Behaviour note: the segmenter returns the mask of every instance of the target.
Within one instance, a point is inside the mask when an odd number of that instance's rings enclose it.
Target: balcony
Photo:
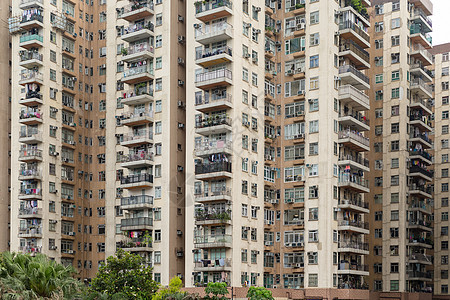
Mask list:
[[[360,213],[364,213],[368,214],[369,212],[369,205],[368,203],[361,200],[351,199],[340,199],[338,205],[339,208],[354,211]]]
[[[154,13],[154,6],[153,1],[143,1],[131,4],[130,4],[121,9],[119,16],[118,14],[118,18],[121,18],[129,22],[133,22],[137,20],[143,19],[152,16]]]
[[[19,227],[19,232],[18,237],[21,238],[42,238],[42,227],[38,226],[40,227],[33,227],[35,228],[28,227],[30,228],[25,228]]]
[[[413,23],[410,29],[410,38],[412,43],[415,44],[419,44],[428,49],[432,48],[432,38],[430,34],[425,30],[421,30],[420,26],[416,26],[415,27]]]
[[[198,261],[195,262],[194,269],[195,272],[218,272],[231,271],[232,264],[231,263],[231,258],[224,258],[226,259],[221,259],[211,260],[205,259]]]
[[[134,112],[126,113],[122,114],[119,118],[120,122],[121,125],[132,126],[147,125],[145,124],[153,123],[153,119],[154,115],[153,111],[145,111],[141,112]]]
[[[432,98],[433,92],[431,86],[427,84],[426,83],[425,81],[419,78],[415,78],[410,81],[410,87],[411,93],[416,94],[423,98]]]
[[[144,188],[148,188],[153,186],[153,176],[149,174],[145,173],[141,173],[143,174],[132,174],[127,176],[123,176],[120,180],[121,184],[121,187],[124,189]]]
[[[413,149],[415,150],[409,151],[410,159],[413,160],[421,160],[427,164],[430,165],[432,164],[433,159],[432,155],[431,155],[423,150],[419,150]]]
[[[20,53],[20,61],[19,65],[28,69],[37,68],[43,66],[43,55],[37,52],[27,51],[25,51]]]
[[[43,104],[42,96],[43,95],[38,92],[34,91],[28,91],[28,92],[25,97],[20,99],[19,102],[19,104],[26,106],[32,107],[37,106]]]
[[[152,132],[145,130],[139,130],[127,135],[124,135],[122,140],[121,143],[122,146],[131,147],[137,147],[139,146],[153,144],[153,132]]]
[[[201,191],[194,191],[194,193],[195,201],[201,203],[206,202],[221,201],[225,200],[227,201],[231,201],[231,189],[226,187],[222,187],[220,188],[212,188],[211,190]]]
[[[353,275],[368,276],[369,274],[369,270],[368,265],[355,264],[346,262],[341,262],[338,266],[338,274],[343,275]]]
[[[34,110],[29,110],[31,111],[22,111],[19,116],[19,123],[23,124],[24,125],[34,125],[41,124],[42,122],[42,113],[38,110],[32,111]]]
[[[33,28],[42,28],[43,26],[43,11],[39,9],[34,9],[29,11],[33,13],[28,14],[25,11],[22,15],[22,17],[20,23],[20,28],[23,30],[29,30]]]
[[[408,210],[411,211],[419,211],[425,214],[432,214],[433,210],[433,206],[427,203],[420,201],[422,202],[414,202],[410,204]]]
[[[428,149],[432,148],[432,141],[428,138],[428,134],[426,133],[415,133],[411,132],[410,135],[409,141],[415,143],[419,143],[421,144],[423,149]]]
[[[348,155],[342,154],[339,157],[338,161],[338,165],[341,166],[347,166],[349,165],[354,168],[362,171],[369,172],[370,170],[369,164],[369,160],[360,156],[355,156],[347,154]]]
[[[122,198],[121,201],[121,208],[124,210],[133,210],[152,209],[153,207],[153,196],[145,195],[137,195],[135,196],[131,196]]]
[[[344,253],[352,253],[364,255],[369,255],[369,244],[367,243],[356,241],[347,240],[343,240],[338,242],[338,251]]]
[[[431,53],[420,44],[413,44],[411,47],[411,49],[410,56],[421,61],[424,66],[427,66],[432,65],[433,61]]]
[[[364,234],[369,234],[369,223],[367,222],[358,221],[340,220],[338,223],[338,230],[343,231],[349,231]]]
[[[343,173],[339,174],[339,181],[338,186],[341,188],[348,188],[360,193],[369,193],[369,185],[368,180],[356,175],[346,173]]]
[[[135,84],[137,83],[149,81],[154,79],[154,70],[150,68],[150,67],[146,65],[142,65],[142,66],[135,67],[127,69],[123,74],[122,82],[129,84]]]
[[[215,19],[227,17],[233,15],[232,6],[232,2],[228,0],[216,0],[214,1],[207,1],[209,2],[202,1],[198,1],[194,2],[195,8],[195,17],[199,20],[203,22],[207,22]]]
[[[431,71],[425,68],[422,64],[417,63],[415,64],[410,65],[410,73],[416,78],[420,78],[426,82],[432,82],[433,80],[433,75]]]
[[[370,105],[369,98],[367,95],[351,85],[343,85],[339,87],[339,99],[342,104],[346,104],[350,106],[357,111],[368,110],[370,109]]]
[[[123,41],[125,41],[129,43],[135,42],[141,40],[147,40],[154,35],[154,27],[153,23],[149,22],[145,24],[133,24],[126,28],[124,28],[124,33],[121,37]]]
[[[152,243],[150,243],[144,238],[132,238],[131,240],[127,241],[121,241],[116,243],[116,247],[128,252],[151,252],[152,250]]]
[[[127,62],[134,62],[146,60],[153,59],[154,55],[154,47],[150,44],[146,42],[142,43],[141,43],[122,49],[122,61]]]
[[[19,161],[24,162],[42,161],[42,151],[37,149],[26,149],[24,150],[20,150],[19,155]]]
[[[413,237],[409,237],[407,241],[409,247],[413,247],[424,248],[430,249],[433,248],[433,240],[429,238],[425,238],[421,237],[417,238]]]
[[[19,6],[20,9],[23,10],[34,8],[42,8],[43,6],[43,0],[21,0]]]
[[[231,118],[230,118],[225,115],[217,115],[215,116],[207,117],[207,118],[197,121],[195,125],[195,132],[198,134],[208,136],[212,134],[219,134],[229,132],[233,129],[231,128],[232,122]]]
[[[43,83],[43,74],[39,72],[30,70],[28,70],[24,72],[21,72],[20,77],[19,84],[24,86],[28,84],[33,84],[33,83],[42,85]]]
[[[123,92],[122,96],[121,103],[125,105],[132,105],[132,106],[141,104],[145,104],[153,101],[154,100],[153,95],[153,90],[150,89],[146,87],[144,88],[137,88]]]
[[[28,49],[42,47],[43,45],[43,36],[38,34],[26,34],[21,36],[20,37],[19,46],[23,48]]]
[[[361,132],[364,131],[368,131],[370,130],[369,123],[365,116],[358,112],[345,112],[341,114],[340,113],[338,121],[339,121],[340,126],[341,125],[345,128],[350,128],[357,131]]]
[[[225,22],[215,23],[212,25],[204,26],[200,28],[195,29],[195,40],[199,43],[204,45],[208,45],[213,43],[227,40],[233,38],[233,26]]]
[[[207,68],[213,65],[215,65],[223,63],[231,63],[232,61],[232,53],[233,53],[231,48],[227,46],[221,48],[212,50],[207,50],[203,49],[198,51],[196,51],[196,59],[195,63],[205,68]]]
[[[42,219],[42,208],[32,207],[34,208],[24,208],[19,210],[19,213],[18,218],[21,219]]]
[[[120,157],[121,167],[128,168],[145,168],[150,167],[153,165],[153,161],[154,157],[153,153],[149,153],[146,151],[139,151],[136,153],[131,153],[127,155],[123,155]]]
[[[231,162],[214,162],[212,163],[207,163],[199,164],[195,165],[195,178],[198,180],[204,180],[221,179],[232,178],[232,166]]]
[[[225,234],[223,235],[212,235],[194,236],[194,247],[197,248],[231,248],[232,244],[232,235],[229,235]]]
[[[369,34],[365,31],[358,25],[356,24],[352,21],[348,20],[349,21],[343,21],[343,22],[339,24],[339,29],[340,37],[344,39],[350,39],[352,40],[361,47],[364,48],[369,48],[370,46],[370,39]]]
[[[202,157],[207,157],[213,154],[224,153],[230,155],[232,155],[233,151],[232,150],[232,143],[231,141],[221,140],[213,140],[211,141],[205,141],[200,143],[196,143],[194,152],[195,156]]]
[[[359,152],[370,151],[370,143],[369,138],[364,137],[361,133],[353,130],[343,130],[345,131],[340,131],[338,134],[338,142],[348,147],[349,148]]]
[[[365,90],[370,88],[370,82],[369,78],[360,71],[354,67],[350,65],[346,65],[339,67],[339,75],[341,82],[342,85],[351,85],[360,90]]]
[[[206,71],[202,73],[195,75],[195,87],[205,90],[209,90],[218,87],[223,86],[227,86],[232,85],[232,72],[227,69],[221,69],[217,70],[211,71]]]
[[[432,181],[433,179],[433,173],[430,171],[417,165],[416,165],[409,167],[409,175],[407,176],[414,177],[420,177],[425,180],[428,181]]]
[[[353,65],[358,69],[366,69],[370,68],[370,62],[369,53],[356,43],[352,40],[346,40],[339,46],[339,56],[349,59],[352,65]]]
[[[427,115],[431,115],[432,113],[432,106],[429,102],[418,97],[413,97],[415,98],[412,98],[409,106],[410,108],[421,109],[422,109],[422,112]]]
[[[431,232],[433,229],[432,224],[430,221],[422,220],[409,220],[408,224],[408,228],[411,229],[416,229],[422,231],[426,231]]]
[[[212,92],[204,95],[200,95],[195,97],[195,109],[201,112],[206,113],[211,111],[224,110],[233,108],[232,95],[227,93],[226,92],[216,93]]]
[[[149,217],[141,217],[137,218],[121,219],[121,230],[123,231],[138,230],[152,230],[153,226],[153,219]]]
[[[426,131],[428,132],[432,132],[433,130],[432,126],[431,118],[424,116],[418,115],[414,115],[414,112],[411,112],[410,119],[410,125],[413,125],[419,127],[422,132]]]
[[[425,198],[432,198],[432,188],[424,185],[420,185],[415,183],[412,183],[409,187],[409,195],[421,196]]]
[[[26,245],[28,246],[21,246],[20,245],[19,250],[23,252],[21,253],[27,254],[31,256],[34,256],[39,253],[42,253],[42,246],[30,246]]]
[[[423,13],[427,15],[431,15],[433,12],[433,5],[431,1],[429,0],[410,0],[409,2],[414,4],[415,7],[420,8],[423,12]]]
[[[29,180],[40,180],[42,179],[42,175],[39,169],[22,169],[20,171],[19,169],[19,174],[18,179],[22,181]]]
[[[26,188],[22,186],[20,189],[18,199],[21,200],[42,200],[42,191],[41,189],[36,187],[30,188]]]
[[[20,131],[19,132],[19,137],[18,141],[21,143],[29,144],[33,144],[42,143],[43,141],[42,134],[43,133],[37,130],[22,130]]]
[[[432,274],[429,272],[411,271],[407,271],[407,276],[409,281],[422,281],[431,282],[432,280]]]
[[[420,264],[431,265],[433,264],[433,256],[427,255],[420,253],[413,253],[408,255],[408,262],[416,264],[416,263]]]
[[[197,225],[206,226],[215,225],[213,226],[220,225],[231,225],[231,210],[232,209],[228,208],[227,211],[222,211],[216,212],[211,210],[205,209],[197,209],[196,207],[195,216],[194,214],[195,220],[195,224]]]

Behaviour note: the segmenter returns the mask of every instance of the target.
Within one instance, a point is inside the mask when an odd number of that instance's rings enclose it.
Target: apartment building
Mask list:
[[[311,289],[312,293],[331,296],[340,289],[349,290],[348,298],[367,286],[365,277],[369,275],[366,258],[369,253],[366,235],[370,234],[366,218],[369,210],[364,194],[370,192],[365,173],[369,171],[369,164],[363,153],[370,150],[369,140],[363,133],[371,128],[363,112],[370,109],[369,98],[365,92],[370,89],[370,80],[364,73],[370,66],[369,54],[366,49],[370,47],[368,9],[370,1],[361,1],[362,7],[352,7],[349,1],[243,1],[200,1],[187,5],[187,31],[188,74],[196,74],[187,80],[187,98],[196,99],[187,103],[187,127],[190,131],[187,144],[186,179],[186,287],[201,286],[210,281],[224,281],[234,287],[261,285],[275,289]]]
[[[184,6],[182,2],[121,1],[110,3],[104,0],[79,1],[75,0],[22,0],[14,1],[9,22],[12,39],[12,116],[12,153],[11,212],[13,219],[11,226],[11,250],[34,254],[41,252],[65,264],[72,265],[78,270],[78,276],[88,280],[94,276],[100,264],[118,248],[138,253],[155,265],[155,279],[167,285],[170,277],[184,274],[184,168],[185,152],[184,70],[185,48]]]
[[[432,99],[432,73],[426,68],[432,64],[432,56],[429,51],[432,46],[430,34],[433,28],[429,17],[432,13],[433,7],[430,0],[400,0],[390,1],[372,0],[372,5],[369,11],[371,18],[371,44],[370,53],[373,63],[369,73],[372,80],[372,88],[369,95],[371,109],[368,116],[371,121],[370,137],[373,149],[367,156],[373,164],[369,175],[370,191],[368,197],[371,207],[369,250],[373,253],[369,257],[369,288],[375,291],[392,292],[430,292],[432,288],[432,265],[433,233],[432,215],[433,193],[432,189],[433,177],[432,165],[433,159],[431,151],[433,147]]]
[[[435,45],[430,51],[434,56],[434,117],[435,138],[434,149],[435,164],[434,172],[434,245],[434,295],[440,295],[444,296],[449,294],[448,288],[449,284],[448,275],[448,258],[449,254],[448,245],[448,196],[449,198],[448,186],[449,182],[448,177],[449,133],[448,129],[449,125],[448,117],[449,107],[449,85],[448,71],[450,66],[449,58],[450,44]]]
[[[3,92],[0,98],[0,110],[3,117],[0,121],[0,139],[2,142],[0,148],[0,167],[3,176],[0,180],[0,218],[1,222],[0,227],[0,251],[5,251],[9,250],[9,239],[10,213],[10,176],[11,172],[10,155],[10,137],[11,133],[10,129],[11,123],[11,96],[10,92],[11,88],[11,45],[8,27],[4,26],[0,28],[0,37],[3,42],[1,46],[3,55],[0,58],[0,68],[1,76],[0,87]],[[9,7],[11,1],[3,1],[0,5],[0,18],[4,24],[7,24],[10,13]]]

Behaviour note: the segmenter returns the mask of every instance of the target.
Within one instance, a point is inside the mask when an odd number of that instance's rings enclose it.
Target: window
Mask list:
[[[310,46],[314,46],[319,45],[320,41],[320,35],[319,33],[315,33],[310,35]]]
[[[310,23],[311,25],[318,24],[319,22],[319,11],[314,11],[316,12],[311,12],[310,15]]]
[[[399,211],[397,210],[392,210],[391,213],[391,221],[398,221],[399,219]]]
[[[246,81],[247,83],[249,80],[249,74],[248,69],[243,67],[242,74],[242,80]]]
[[[394,169],[399,168],[399,158],[392,158],[391,161],[391,168]]]
[[[399,289],[399,280],[391,280],[390,283],[390,291],[398,291]]]
[[[309,219],[310,221],[314,221],[318,220],[318,208],[310,208],[309,211]]]
[[[399,28],[401,24],[400,19],[401,18],[396,18],[391,20],[391,25],[392,29],[394,29]]]
[[[308,234],[308,238],[309,242],[317,242],[319,241],[318,236],[318,230],[310,230]]]
[[[399,151],[399,142],[397,139],[396,141],[392,141],[391,144],[391,151]]]
[[[162,46],[162,35],[157,35],[155,39],[155,48],[163,47]]]
[[[391,98],[396,99],[400,98],[400,88],[393,88],[391,91]]]
[[[309,133],[315,133],[319,132],[319,120],[314,120],[309,122]]]
[[[383,74],[378,74],[376,75],[375,76],[375,83],[383,83]]]
[[[391,109],[391,116],[398,116],[399,114],[399,107],[397,104],[396,106],[392,106]]]
[[[398,70],[394,71],[392,71],[392,81],[396,81],[400,80],[400,71]]]
[[[399,133],[399,123],[392,123],[391,126],[391,133]]]
[[[392,46],[396,46],[400,45],[400,36],[398,35],[394,36],[391,37]]]
[[[319,67],[319,55],[312,55],[314,56],[310,56],[310,68],[314,68]]]
[[[319,88],[319,77],[311,77],[310,80],[310,90],[314,90]]]
[[[375,32],[383,32],[384,28],[384,22],[376,22],[375,25]]]
[[[375,49],[382,49],[383,47],[383,39],[377,39],[379,40],[375,40]]]
[[[308,280],[308,286],[311,287],[317,287],[318,285],[318,274],[311,274],[310,272]]]

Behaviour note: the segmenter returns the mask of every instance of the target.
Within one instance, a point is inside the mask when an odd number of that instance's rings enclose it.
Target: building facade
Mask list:
[[[433,198],[432,185],[433,181],[432,134],[433,130],[432,117],[432,73],[426,68],[432,64],[432,56],[429,51],[432,46],[429,34],[433,29],[429,17],[432,13],[432,3],[428,1],[386,1],[374,0],[369,11],[371,18],[371,53],[374,63],[370,71],[372,81],[370,118],[371,122],[370,138],[373,148],[369,155],[369,160],[374,164],[369,178],[370,186],[371,215],[370,222],[371,233],[369,241],[371,254],[369,261],[370,274],[369,287],[375,291],[410,292],[430,292],[432,287],[432,254],[433,244],[432,203]]]
[[[76,268],[80,278],[91,279],[107,256],[114,254],[117,248],[139,253],[155,267],[155,279],[167,285],[170,277],[184,274],[184,164],[185,156],[184,65],[185,45],[184,6],[182,2],[122,1],[34,0],[20,0],[13,3],[9,24],[12,35],[12,113],[15,117],[12,123],[12,178],[19,178],[11,182],[11,213],[14,217],[11,226],[11,250],[43,254]]]
[[[365,175],[370,167],[363,153],[369,150],[369,140],[363,134],[370,129],[364,111],[369,109],[369,99],[365,91],[370,88],[369,79],[363,72],[371,66],[367,50],[370,46],[368,30],[370,23],[366,12],[371,2],[362,0],[362,7],[353,6],[347,1],[288,1],[260,2],[200,1],[187,6],[188,30],[187,73],[196,75],[188,78],[187,98],[196,99],[187,103],[187,127],[191,130],[188,139],[186,168],[187,176],[186,246],[186,287],[197,286],[210,281],[227,281],[232,287],[260,285],[270,288],[363,289],[366,285],[365,276],[369,275],[365,256],[369,254],[366,236],[369,232],[366,216],[370,212],[363,196],[369,191]]]

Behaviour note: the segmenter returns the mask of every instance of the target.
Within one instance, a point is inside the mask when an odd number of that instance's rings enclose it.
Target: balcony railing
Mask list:
[[[40,10],[30,10],[34,12],[29,14],[24,12],[24,14],[22,15],[21,22],[19,23],[23,24],[32,21],[38,21],[42,23],[43,21],[43,17],[42,13],[44,13]]]
[[[431,44],[432,44],[432,38],[430,34],[418,27],[414,26],[410,28],[410,33],[411,35],[416,34],[420,34],[424,36],[427,41]]]
[[[199,83],[207,81],[212,80],[223,78],[232,79],[232,71],[231,71],[227,69],[218,69],[220,70],[209,71],[198,74],[196,74],[195,81],[195,83]]]
[[[368,147],[370,146],[370,139],[363,136],[359,132],[355,131],[347,130],[343,130],[345,131],[340,131],[338,134],[338,138],[340,139],[344,139],[349,138],[354,140]]]
[[[232,142],[230,141],[219,140],[216,140],[212,141],[206,141],[199,143],[195,145],[195,151],[203,151],[216,150],[225,149],[232,150]]]
[[[152,243],[149,243],[148,239],[142,238],[132,238],[131,240],[127,241],[121,241],[116,243],[116,247],[119,248],[123,249],[126,248],[137,248],[152,247]]]
[[[432,229],[432,223],[430,221],[422,220],[409,220],[408,224],[410,225],[408,226],[422,226]]]
[[[217,163],[199,164],[195,165],[195,174],[199,175],[201,174],[205,174],[217,172],[231,172],[232,170],[232,166],[231,162],[215,162]]]
[[[427,255],[420,253],[412,253],[408,255],[410,261],[411,260],[426,261],[432,263],[433,261],[433,256]]]
[[[419,68],[429,76],[432,78],[434,78],[434,76],[432,72],[424,67],[422,64],[417,63],[415,64],[411,64],[410,67],[411,71],[412,69],[416,69]]]
[[[218,268],[218,269],[226,267],[231,267],[231,258],[222,258],[220,259],[211,260],[209,259],[204,259],[195,262],[195,268]]]
[[[28,227],[19,227],[19,238],[22,235],[31,235],[42,234],[42,227],[38,226],[40,227],[32,227],[34,228]]]
[[[430,27],[432,27],[432,20],[424,13],[422,9],[418,8],[416,8],[415,10],[414,8],[413,16],[415,17],[419,17],[419,16],[423,18]]]
[[[339,226],[350,226],[359,228],[368,230],[369,228],[369,223],[367,222],[359,221],[341,220],[338,223]]]
[[[125,71],[124,71],[123,75],[125,78],[128,77],[137,75],[142,74],[148,73],[151,75],[155,74],[154,73],[153,69],[146,65],[142,65],[144,66],[141,66],[130,68]]]
[[[361,200],[353,199],[340,199],[339,202],[340,205],[352,205],[360,207],[365,209],[369,209],[369,203],[365,202]]]
[[[210,97],[204,97],[206,96],[200,95],[195,97],[195,104],[196,106],[199,105],[211,104],[215,102],[222,101],[232,103],[232,95],[227,93],[223,94],[215,94],[213,93],[208,96]]]
[[[226,211],[218,211],[218,212],[206,209],[197,209],[194,216],[197,221],[219,220],[226,221],[231,220],[231,209],[227,209]]]
[[[143,139],[150,138],[148,139],[153,139],[153,132],[145,130],[140,130],[142,131],[139,131],[126,135],[123,136],[123,142],[133,141]]]
[[[146,7],[150,8],[152,10],[154,9],[154,5],[153,1],[141,1],[139,2],[138,2],[125,6],[121,12],[122,13],[118,16],[120,17],[121,15],[129,13]]]
[[[226,115],[222,115],[222,116],[209,117],[205,119],[201,120],[200,120],[195,124],[195,128],[204,128],[216,126],[221,125],[227,125],[231,126],[231,118],[227,117]]]
[[[195,5],[195,13],[197,14],[221,7],[227,7],[231,9],[232,9],[232,2],[228,0],[220,0],[218,1],[207,1],[209,2],[202,1],[198,1],[194,3]]]
[[[34,149],[28,149],[24,150],[20,150],[19,153],[19,158],[25,158],[35,156],[43,158],[42,157],[42,150]]]
[[[413,104],[418,103],[423,105],[430,110],[432,110],[432,106],[429,101],[427,101],[419,97],[413,97],[411,100],[411,104]]]
[[[126,121],[130,121],[137,120],[143,117],[148,117],[152,118],[154,117],[154,113],[153,110],[149,111],[133,112],[124,113],[118,118],[121,122]]]
[[[407,271],[408,277],[411,278],[421,278],[432,279],[432,274],[428,272],[414,271]]]
[[[205,191],[199,190],[195,190],[194,193],[196,199],[201,198],[208,197],[227,196],[231,196],[231,188],[226,187],[222,187],[220,188],[212,188],[209,190],[203,190]]]
[[[41,174],[40,170],[36,169],[22,169],[20,170],[19,171],[19,176],[40,176]]]
[[[413,209],[418,208],[424,210],[428,212],[431,212],[433,207],[429,204],[422,202],[414,202],[409,205],[409,208]]]
[[[26,71],[28,72],[23,72],[19,75],[21,75],[20,81],[33,80],[31,79],[41,80],[42,82],[43,78],[43,74],[39,72],[30,70]]]
[[[339,24],[339,30],[351,29],[353,30],[365,40],[365,41],[370,42],[370,38],[368,33],[362,29],[360,28],[361,27],[352,21],[348,20],[347,21],[343,21],[343,22]]]
[[[121,199],[121,206],[135,205],[146,204],[153,205],[153,196],[145,195],[136,195],[138,196],[133,196],[125,197]]]
[[[420,87],[424,89],[427,92],[431,94],[433,93],[432,88],[431,86],[427,84],[420,78],[416,78],[411,80],[410,85],[411,88]]]
[[[146,41],[145,43],[141,43],[128,47],[130,48],[124,48],[126,49],[121,51],[124,56],[131,55],[143,52],[147,52],[148,51],[152,53],[154,53],[154,47],[148,43]]]
[[[369,268],[368,269],[368,265],[357,264],[341,262],[339,265],[338,270],[342,270],[357,271],[363,271],[368,272]]]
[[[421,55],[425,56],[429,61],[432,61],[432,57],[431,53],[420,44],[413,44],[412,49],[413,53],[414,52],[418,51]]]
[[[341,154],[339,157],[339,161],[348,161],[346,160],[352,161],[359,164],[366,166],[364,167],[369,167],[369,160],[360,156],[354,156],[349,154],[345,155]]]
[[[19,133],[19,137],[22,138],[32,138],[30,137],[38,138],[42,138],[42,133],[38,131],[39,130],[32,128],[34,129],[24,130],[20,130]]]
[[[38,34],[28,34],[20,36],[20,43],[23,43],[34,40],[41,42],[43,42],[43,36]]]
[[[432,123],[430,119],[424,116],[414,115],[410,115],[410,121],[414,121],[418,120],[424,123],[428,126],[432,127]]]
[[[431,144],[432,142],[429,138],[427,134],[422,133],[418,132],[420,133],[415,133],[411,132],[410,134],[410,138],[419,138]]]
[[[153,226],[153,219],[149,217],[141,217],[137,218],[121,219],[121,225],[122,227],[131,226]]]
[[[368,84],[370,83],[370,79],[360,71],[358,70],[354,67],[350,65],[346,65],[344,66],[340,66],[339,69],[339,74],[341,74],[349,72],[353,74],[363,81]]]
[[[351,51],[355,53],[360,57],[366,62],[369,63],[370,61],[369,57],[369,53],[360,46],[353,41],[351,40],[346,40],[340,45],[339,49],[341,52],[346,51]]]
[[[21,62],[22,62],[35,59],[41,61],[41,63],[43,59],[43,55],[37,52],[27,51],[26,52],[22,52],[20,55],[20,58]]]
[[[369,244],[367,243],[357,241],[343,240],[338,242],[338,248],[349,248],[358,250],[369,251]]]
[[[222,235],[208,235],[198,236],[194,236],[194,244],[201,245],[212,245],[220,243],[231,243],[232,241],[232,235],[229,235],[226,234]]]
[[[342,174],[339,174],[339,183],[352,183],[356,184],[365,188],[369,188],[369,185],[368,180],[356,175],[344,173],[340,173]]]
[[[141,152],[135,153],[131,153],[127,155],[122,155],[120,158],[120,162],[122,163],[133,162],[137,161],[148,160],[153,161],[154,157],[153,153],[148,153],[143,151]]]
[[[416,165],[409,167],[410,174],[411,173],[420,173],[428,177],[429,177],[433,178],[433,174],[432,172],[421,167]]]
[[[370,124],[368,119],[362,114],[359,112],[352,112],[354,113],[348,112],[343,112],[339,114],[339,117],[345,117],[349,116],[366,125],[368,125]]]
[[[24,5],[29,3],[36,2],[42,4],[43,4],[43,0],[21,0],[20,5]]]
[[[32,254],[32,255],[37,253],[41,253],[42,251],[42,246],[22,246],[18,248],[24,253],[28,254]]]
[[[195,32],[195,38],[200,39],[208,37],[218,35],[216,34],[221,34],[224,30],[233,28],[233,26],[225,22],[218,22],[220,23],[215,23],[211,25],[202,27],[201,29],[196,29]]]
[[[210,49],[206,50],[204,49],[197,51],[196,52],[196,57],[197,61],[199,59],[207,58],[222,54],[227,54],[231,56],[232,56],[232,48],[227,46],[221,48],[212,50]]]
[[[432,155],[428,153],[423,150],[419,150],[413,149],[415,150],[409,151],[409,154],[412,156],[421,156],[426,159],[431,161],[433,160],[433,156]]]
[[[125,91],[122,93],[121,94],[124,100],[125,99],[143,95],[148,95],[153,96],[153,88],[151,87],[137,87],[134,89],[132,89]]]
[[[122,177],[120,181],[121,181],[121,184],[129,184],[145,182],[153,183],[153,176],[150,174],[145,173],[143,174],[134,174]]]
[[[364,103],[365,106],[369,107],[369,97],[365,94],[353,86],[351,85],[344,85],[339,87],[339,96],[344,97],[348,96],[347,95],[355,97],[359,101],[363,103]]]
[[[125,28],[124,29],[124,35],[140,31],[141,30],[147,29],[153,32],[154,30],[154,24],[150,22],[145,23],[147,24],[139,24],[141,23],[131,25]]]
[[[31,215],[42,214],[42,209],[37,207],[32,207],[34,208],[24,208],[19,210],[19,215]]]

